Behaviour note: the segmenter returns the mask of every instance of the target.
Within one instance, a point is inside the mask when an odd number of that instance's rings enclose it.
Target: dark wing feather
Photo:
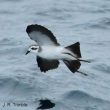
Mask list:
[[[69,61],[67,60],[63,60],[66,65],[70,71],[74,73],[77,72],[78,69],[80,68],[81,64],[78,60],[73,60]]]
[[[41,72],[45,72],[49,70],[57,68],[59,64],[59,61],[57,60],[49,60],[42,58],[38,56],[37,55],[37,59],[38,67],[40,67]]]
[[[30,38],[31,39],[37,42],[39,46],[46,45],[59,45],[59,44],[56,39],[52,32],[43,26],[36,24],[31,24],[33,25],[28,25],[26,31],[28,34]]]

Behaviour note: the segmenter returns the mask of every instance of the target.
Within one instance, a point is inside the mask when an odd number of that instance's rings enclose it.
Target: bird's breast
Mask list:
[[[43,50],[39,52],[38,55],[39,56],[43,58],[50,59],[61,59],[61,54],[63,50],[63,47],[59,46],[43,46],[41,47],[42,49]]]

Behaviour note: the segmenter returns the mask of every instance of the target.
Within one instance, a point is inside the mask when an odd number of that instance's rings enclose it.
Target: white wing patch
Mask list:
[[[43,34],[40,32],[32,31],[34,32],[29,33],[29,36],[30,38],[38,43],[38,45],[42,46],[47,45],[55,45],[55,44],[47,35]]]
[[[26,31],[31,39],[37,42],[39,46],[41,46],[48,45],[46,46],[51,45],[58,46],[59,44],[57,41],[56,37],[54,36],[52,32],[45,27],[37,24],[31,24],[33,25],[28,25],[26,29]]]

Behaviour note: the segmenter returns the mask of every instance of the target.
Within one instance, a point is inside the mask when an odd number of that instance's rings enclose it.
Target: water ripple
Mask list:
[[[97,70],[105,73],[109,73],[110,75],[110,66],[106,64],[99,64],[92,67]]]

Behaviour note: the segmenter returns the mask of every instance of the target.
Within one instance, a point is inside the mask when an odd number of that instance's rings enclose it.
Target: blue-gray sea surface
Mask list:
[[[50,99],[56,104],[54,108],[50,108],[53,110],[110,110],[110,0],[0,0],[0,108],[3,110],[35,110],[39,104],[38,99]],[[28,47],[35,42],[31,41],[25,31],[27,25],[36,23],[43,25],[51,30],[57,38],[59,43],[63,46],[69,45],[79,41],[81,46],[81,51],[83,59],[89,59],[92,61],[90,64],[86,63],[82,63],[80,70],[88,74],[88,76],[84,76],[78,73],[74,74],[69,71],[63,63],[60,64],[59,69],[51,70],[44,74],[40,72],[39,68],[37,67],[36,56],[32,54],[25,56],[25,53]],[[16,106],[12,103],[25,103],[29,106]],[[4,103],[11,103],[11,106],[3,106]]]

